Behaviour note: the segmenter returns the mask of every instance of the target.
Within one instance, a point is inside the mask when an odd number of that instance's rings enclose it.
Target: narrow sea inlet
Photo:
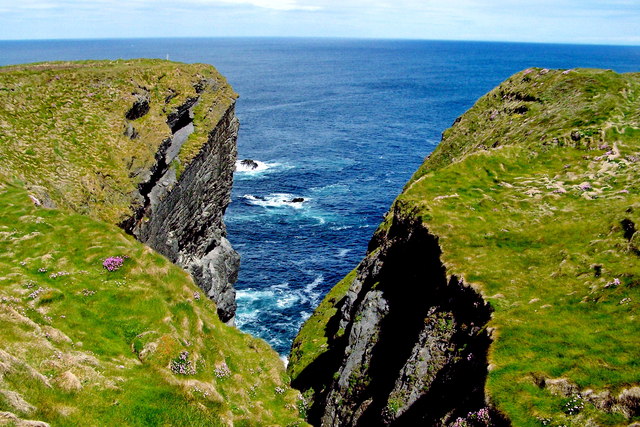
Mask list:
[[[236,285],[238,298],[237,325],[242,329],[266,339],[281,355],[286,355],[299,327],[330,288],[356,266],[381,218],[410,176],[439,142],[441,133],[479,97],[516,72],[532,66],[553,68],[598,67],[624,72],[640,69],[640,47],[619,47],[462,42],[289,39],[152,39],[136,40],[0,42],[0,65],[52,60],[152,57],[187,62],[203,62],[215,65],[239,94],[237,113],[241,123],[239,138],[239,158],[256,160],[257,169],[237,168],[232,201],[225,218],[230,242],[242,256],[240,277]]]

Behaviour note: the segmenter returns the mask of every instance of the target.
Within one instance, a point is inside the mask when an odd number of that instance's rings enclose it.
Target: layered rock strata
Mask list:
[[[148,173],[148,177],[139,187],[140,208],[136,210],[135,215],[122,224],[126,230],[191,273],[196,282],[217,305],[218,315],[224,322],[233,323],[236,308],[234,283],[237,278],[240,258],[227,239],[223,216],[229,202],[237,153],[236,142],[239,125],[233,103],[225,112],[214,128],[209,132],[207,141],[178,178],[176,168],[172,166],[185,142],[194,131],[194,109],[200,101],[199,97],[192,97],[170,114],[167,119],[167,125],[171,128],[172,136],[163,141],[156,155],[156,163]],[[208,89],[209,83],[205,82],[197,89],[201,92]],[[139,110],[135,103],[130,111]]]

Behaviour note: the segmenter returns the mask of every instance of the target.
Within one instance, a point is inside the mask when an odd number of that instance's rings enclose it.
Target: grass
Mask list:
[[[22,186],[3,183],[0,187],[0,328],[3,332],[0,338],[0,390],[15,391],[35,409],[21,411],[5,399],[0,399],[0,411],[11,411],[23,418],[44,420],[56,426],[77,425],[226,425],[230,422],[251,425],[295,425],[301,422],[297,411],[298,394],[287,386],[288,380],[278,356],[266,343],[219,322],[213,302],[204,297],[196,298],[198,289],[187,274],[158,254],[124,234],[117,227],[93,220],[85,216],[35,207]],[[175,374],[169,368],[170,363],[185,350],[196,371],[193,375]],[[123,267],[110,273],[102,265],[103,260],[114,255],[126,256]],[[68,371],[77,379],[75,385],[64,382]],[[217,375],[216,370],[224,365],[228,368]]]
[[[499,407],[514,408],[508,414],[516,425],[538,425],[535,415],[553,418],[554,414],[537,409],[548,407],[548,400],[557,401],[561,398],[542,393],[530,396],[533,374],[549,378],[567,377],[582,388],[618,390],[638,383],[640,371],[637,337],[640,330],[633,314],[640,305],[640,259],[631,252],[628,241],[623,236],[620,221],[627,218],[639,221],[640,198],[632,186],[629,193],[619,193],[640,178],[638,169],[621,165],[617,185],[610,183],[598,198],[588,199],[578,186],[594,168],[596,152],[588,159],[583,158],[584,153],[570,148],[552,148],[532,160],[527,151],[513,146],[487,153],[474,154],[422,180],[399,198],[398,202],[420,206],[420,213],[429,217],[427,224],[440,239],[444,260],[450,274],[460,274],[479,289],[496,309],[490,326],[498,329],[498,337],[491,350],[490,360],[493,366],[489,376],[488,391]],[[554,193],[549,178],[568,187],[567,193]],[[445,189],[456,192],[460,197],[434,200]],[[500,174],[496,184],[484,171],[488,168]],[[618,278],[622,285],[608,288]],[[603,414],[596,417],[602,423],[608,416]],[[596,274],[595,266],[601,266],[600,275]],[[574,165],[569,169],[562,169],[564,164]],[[531,197],[531,189],[540,191]]]
[[[620,415],[604,413],[589,404],[577,415],[567,415],[562,412],[563,399],[535,386],[533,377],[569,379],[583,389],[619,391],[640,382],[640,351],[636,343],[640,332],[635,315],[640,305],[640,260],[623,234],[621,220],[640,221],[639,167],[640,83],[640,75],[619,75],[609,71],[575,70],[566,73],[533,69],[514,76],[480,100],[454,127],[446,131],[441,145],[414,176],[396,202],[408,209],[417,209],[427,226],[439,237],[449,274],[460,275],[482,292],[496,310],[490,324],[498,333],[491,350],[487,391],[494,403],[518,426],[540,425],[539,418],[551,419],[554,424],[582,425],[588,417],[605,426],[624,423]],[[621,285],[611,286],[618,279]]]
[[[329,320],[337,313],[339,305],[345,296],[350,286],[356,275],[356,268],[330,290],[323,300],[315,310],[311,317],[306,321],[293,342],[292,347],[288,372],[291,378],[296,378],[311,363],[329,348],[329,340],[334,337],[326,330]],[[339,337],[344,331],[337,330],[335,334]]]
[[[199,97],[194,113],[194,132],[183,146],[173,166],[181,171],[191,162],[207,139],[210,131],[234,102],[236,95],[223,77],[209,64],[183,64],[167,61],[143,59],[137,60],[58,62],[0,67],[0,174],[7,179],[23,181],[40,199],[50,199],[59,207],[112,223],[118,223],[131,215],[131,205],[138,203],[134,196],[138,185],[146,179],[146,173],[155,162],[154,157],[162,141],[171,136],[171,130],[166,122],[167,116],[190,98]],[[134,120],[127,120],[125,116],[138,97],[148,93],[150,110],[147,114]],[[124,134],[130,124],[139,135],[132,139]],[[202,80],[209,83],[201,93],[196,92]]]
[[[640,223],[640,76],[600,70],[553,70],[529,69],[515,75],[483,97],[444,134],[441,144],[412,177],[377,233],[382,236],[391,225],[393,212],[406,216],[418,216],[432,233],[438,236],[448,274],[459,276],[485,296],[495,310],[489,327],[495,328],[486,391],[492,403],[509,417],[514,426],[554,425],[584,426],[590,418],[599,425],[627,425],[630,421],[617,412],[603,412],[587,402],[576,414],[567,412],[568,399],[539,386],[539,378],[566,378],[582,389],[608,390],[614,395],[631,386],[640,385],[640,360],[638,314],[640,306],[640,259],[637,245],[638,233],[629,240],[624,235],[623,220]],[[323,343],[322,327],[310,319],[295,342],[302,353],[291,358],[306,366],[322,353],[313,342]],[[331,318],[330,308],[323,301],[317,319]]]

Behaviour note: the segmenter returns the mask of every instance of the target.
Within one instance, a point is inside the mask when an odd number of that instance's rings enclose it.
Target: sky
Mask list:
[[[170,37],[326,37],[506,41],[523,42],[640,45],[640,0],[319,0],[5,0],[0,0],[0,40],[47,39]]]

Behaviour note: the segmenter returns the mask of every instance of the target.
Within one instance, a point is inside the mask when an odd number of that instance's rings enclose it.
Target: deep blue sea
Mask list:
[[[223,73],[241,96],[236,107],[241,126],[238,144],[240,159],[250,158],[260,162],[258,170],[236,172],[232,203],[226,213],[229,238],[242,257],[238,291],[237,326],[268,341],[281,355],[287,354],[296,331],[329,289],[360,262],[370,238],[390,204],[425,157],[436,147],[442,132],[478,98],[512,74],[532,66],[555,68],[593,67],[614,69],[619,72],[640,71],[640,47],[618,47],[468,42],[313,39],[138,39],[132,40],[42,41],[0,42],[0,65],[51,60],[100,59],[151,57],[213,64]],[[305,202],[289,202],[300,196]]]

